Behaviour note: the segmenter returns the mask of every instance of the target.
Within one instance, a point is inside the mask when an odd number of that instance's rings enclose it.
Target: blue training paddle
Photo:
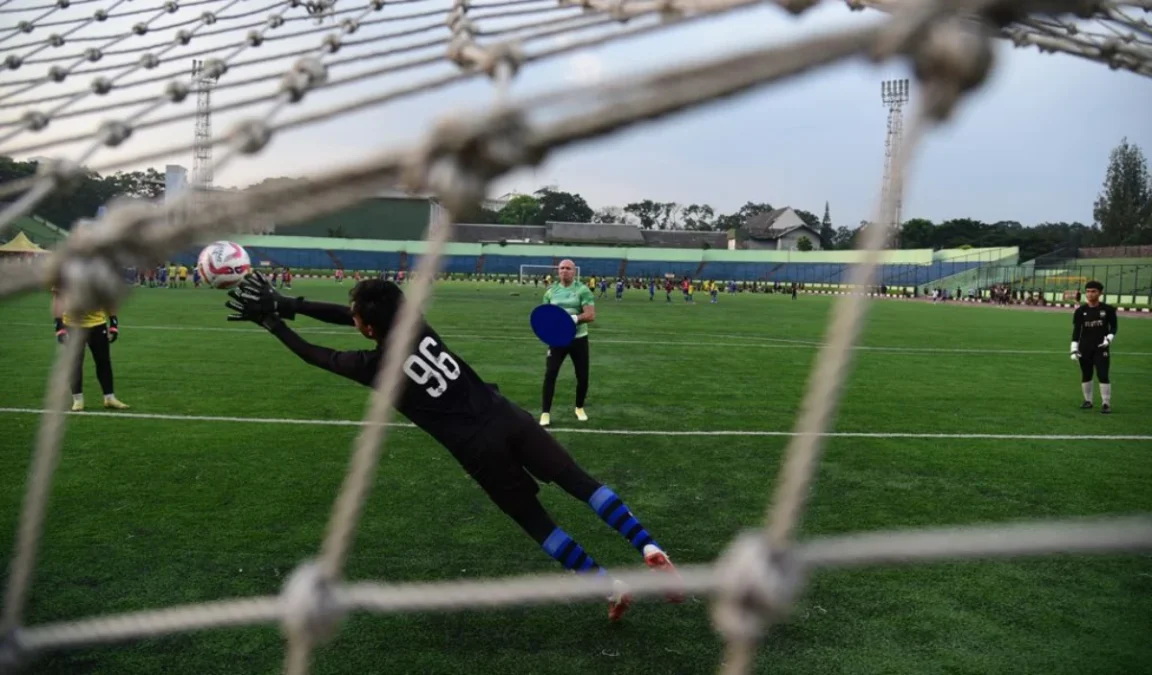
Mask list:
[[[566,347],[574,340],[577,327],[570,314],[558,305],[543,304],[536,307],[532,312],[530,318],[530,324],[534,333],[539,339],[550,347]]]

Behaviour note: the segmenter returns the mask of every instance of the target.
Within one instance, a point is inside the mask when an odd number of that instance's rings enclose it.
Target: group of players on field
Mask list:
[[[159,265],[154,268],[140,270],[134,267],[127,268],[125,272],[125,279],[130,285],[153,288],[159,287],[173,289],[186,287],[190,279],[194,288],[200,288],[202,279],[199,267],[195,266],[190,269],[182,264]],[[284,266],[283,270],[276,268],[270,269],[271,282],[275,285],[278,281],[281,288],[291,288],[292,273],[290,268]]]
[[[585,472],[561,444],[547,431],[556,377],[564,360],[571,356],[577,375],[576,418],[584,422],[589,370],[588,325],[596,319],[595,300],[589,287],[575,279],[575,263],[564,259],[558,268],[558,280],[545,291],[542,302],[563,307],[577,325],[576,337],[568,347],[548,349],[543,390],[543,410],[539,422],[480,377],[423,319],[403,366],[405,376],[395,408],[445,447],[502,511],[518,524],[545,552],[570,571],[607,576],[589,553],[554,521],[538,499],[539,482],[551,483],[585,504],[635,548],[649,568],[675,576],[675,566],[617,493]],[[260,272],[252,272],[228,295],[229,321],[253,322],[267,330],[304,362],[374,388],[394,321],[405,299],[399,286],[390,280],[370,279],[359,282],[350,291],[349,306],[283,296]],[[1103,285],[1093,280],[1086,285],[1086,304],[1074,310],[1071,355],[1081,365],[1083,408],[1093,408],[1092,374],[1099,380],[1103,414],[1112,412],[1109,373],[1110,348],[1117,331],[1116,309],[1100,301]],[[52,291],[57,340],[64,343],[74,328],[87,328],[87,341],[105,397],[105,408],[127,408],[113,394],[109,344],[116,341],[120,330],[115,312],[91,312],[76,316],[66,314],[56,288]],[[364,350],[339,351],[308,343],[286,324],[299,314],[331,324],[354,327],[374,345]],[[616,579],[609,601],[609,619],[615,621],[623,615],[632,601],[626,587]],[[80,355],[72,377],[73,410],[83,410]],[[669,600],[677,603],[683,597],[671,593]]]

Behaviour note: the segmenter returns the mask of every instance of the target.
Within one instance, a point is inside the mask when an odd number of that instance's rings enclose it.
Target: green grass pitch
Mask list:
[[[202,416],[353,421],[365,414],[367,389],[305,365],[261,329],[225,322],[224,293],[201,289],[139,289],[120,311],[122,338],[113,347],[117,395],[150,419],[103,413],[90,355],[84,369],[90,415],[70,417],[27,613],[29,624],[277,592],[294,566],[316,554],[350,455],[356,427],[198,420]],[[1109,440],[1112,435],[1152,435],[1152,321],[1123,317],[1114,350],[1114,415],[1079,410],[1078,368],[1068,358],[1070,314],[894,301],[874,302],[835,430],[879,435],[831,438],[822,461],[801,536],[1152,511],[1152,440]],[[583,434],[570,429],[674,431],[791,430],[834,301],[826,296],[744,295],[688,305],[630,290],[622,303],[601,299],[592,335],[591,420],[583,426],[572,417],[573,375],[564,368],[553,412],[556,435],[591,473],[615,488],[677,563],[712,562],[739,531],[761,524],[787,437]],[[1152,672],[1152,562],[1148,555],[1110,555],[870,569],[816,574],[788,623],[773,629],[758,652],[758,674],[1132,674]],[[440,614],[349,617],[335,641],[317,651],[314,674],[419,673],[452,674],[713,673],[723,646],[710,624],[708,602],[697,599],[678,606],[642,599],[621,624],[608,624],[604,602]],[[350,579],[394,582],[559,572],[558,566],[493,506],[443,449],[416,429],[391,432],[347,571]],[[460,283],[439,285],[428,317],[450,346],[518,403],[537,414],[545,351],[527,328],[538,289]],[[13,410],[42,408],[48,370],[56,350],[46,294],[0,304],[0,556],[9,559],[39,416]],[[32,664],[37,675],[249,674],[278,672],[285,652],[277,626],[206,631],[127,644],[57,652]],[[637,554],[585,506],[546,486],[541,497],[560,523],[606,567],[637,566]],[[369,344],[350,330],[300,320],[304,337],[339,349]],[[327,281],[302,281],[294,290],[315,299],[344,301],[348,289]],[[897,433],[1014,434],[1011,440],[894,437]],[[1040,434],[1079,435],[1074,441],[1029,438]]]

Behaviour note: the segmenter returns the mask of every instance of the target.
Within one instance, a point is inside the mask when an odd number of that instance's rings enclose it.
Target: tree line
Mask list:
[[[594,211],[580,195],[545,188],[533,194],[513,197],[500,211],[485,210],[480,217],[484,223],[522,225],[542,225],[546,222],[619,223],[633,224],[645,229],[696,231],[734,231],[738,242],[748,237],[743,227],[749,218],[774,209],[770,203],[749,202],[731,214],[719,215],[708,205],[683,205],[649,200]],[[1033,227],[1014,221],[984,222],[966,217],[938,222],[916,217],[902,223],[897,243],[901,249],[943,249],[947,248],[1019,246],[1022,259],[1030,259],[1063,247],[1097,246],[1111,243],[1102,229],[1075,222],[1042,223]],[[823,218],[802,209],[794,209],[798,217],[817,233],[821,249],[828,250],[849,250],[854,248],[860,227],[834,226],[826,203]]]
[[[966,217],[938,222],[916,217],[902,223],[896,242],[903,249],[1017,246],[1024,261],[1061,248],[1152,244],[1152,179],[1142,150],[1125,139],[1111,151],[1103,185],[1093,209],[1094,225],[1075,222],[1047,222],[1029,227],[1015,221],[984,222]],[[515,196],[499,211],[483,209],[478,216],[486,223],[541,225],[547,221],[633,224],[645,229],[695,231],[734,231],[738,242],[747,238],[746,223],[752,217],[774,209],[770,203],[748,202],[733,213],[721,214],[708,204],[685,204],[647,200],[593,210],[580,195],[545,187],[532,194]],[[793,208],[794,213],[817,234],[822,249],[842,250],[855,248],[857,234],[864,221],[855,227],[833,226],[827,201],[822,218],[804,209]],[[803,237],[799,242],[801,250],[813,247]]]
[[[164,174],[152,167],[142,171],[120,172],[105,176],[92,171],[86,171],[73,183],[63,189],[54,191],[38,203],[34,210],[36,215],[64,229],[70,229],[75,221],[82,218],[94,218],[99,208],[118,196],[151,199],[162,197],[164,193]],[[7,156],[0,156],[0,184],[33,176],[37,173],[38,161],[19,161]]]
[[[1077,222],[1048,222],[1028,227],[1016,221],[983,222],[965,217],[938,222],[916,217],[901,224],[897,245],[905,249],[1018,246],[1022,260],[1027,260],[1061,248],[1152,244],[1152,179],[1142,150],[1125,139],[1111,151],[1103,186],[1094,205],[1092,226]],[[708,204],[682,204],[648,199],[594,210],[581,195],[546,186],[529,195],[516,195],[497,211],[483,207],[466,219],[470,222],[517,225],[544,225],[547,221],[587,223],[624,223],[655,230],[735,232],[737,241],[747,240],[746,224],[751,217],[773,210],[773,204],[749,201],[732,213],[721,213]],[[54,192],[36,206],[36,214],[68,230],[77,219],[94,217],[99,207],[117,197],[160,198],[164,191],[164,174],[150,167],[142,171],[120,172],[105,176],[89,171],[65,189]],[[793,208],[798,217],[814,231],[822,249],[854,249],[860,226],[834,226],[827,201],[821,218],[804,209]],[[0,156],[0,183],[35,175],[38,163]],[[299,179],[269,178],[261,183]]]

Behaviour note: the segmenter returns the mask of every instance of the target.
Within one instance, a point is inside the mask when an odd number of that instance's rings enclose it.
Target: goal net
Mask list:
[[[613,590],[607,578],[564,575],[419,584],[351,583],[343,573],[379,463],[404,363],[458,214],[473,213],[495,180],[559,151],[856,58],[908,64],[917,74],[915,112],[889,167],[891,185],[869,222],[890,223],[905,174],[923,137],[983,83],[993,67],[993,40],[1065,54],[1152,76],[1152,30],[1142,17],[1150,0],[923,0],[849,0],[850,9],[874,8],[876,21],[719,56],[671,58],[655,70],[604,81],[593,79],[512,98],[508,85],[519,72],[585,49],[678,27],[681,36],[697,22],[758,5],[750,0],[439,1],[331,0],[269,2],[145,0],[11,0],[1,3],[0,151],[9,157],[44,157],[33,175],[9,176],[0,187],[0,235],[89,170],[106,174],[171,158],[194,156],[192,187],[159,203],[129,200],[112,203],[96,226],[76,231],[47,256],[0,263],[0,299],[62,283],[71,311],[117,304],[128,291],[119,270],[150,268],[178,250],[215,238],[301,222],[349,208],[392,184],[434,194],[445,210],[429,229],[364,420],[315,560],[301,562],[279,595],[29,625],[25,618],[51,486],[67,424],[68,374],[86,340],[69,339],[49,377],[42,427],[36,441],[0,616],[0,670],[33,672],[45,652],[215,628],[278,623],[286,636],[285,673],[305,675],[314,649],[332,638],[348,612],[447,611],[606,597]],[[875,533],[802,539],[797,536],[827,431],[832,425],[870,300],[864,295],[838,295],[762,526],[738,538],[714,564],[685,567],[682,582],[637,570],[616,575],[639,597],[678,591],[711,597],[715,626],[729,647],[720,668],[730,675],[750,672],[757,641],[772,624],[784,620],[810,573],[831,568],[989,557],[1152,549],[1152,525],[1147,518]],[[322,125],[333,134],[342,118],[483,77],[494,83],[494,94],[430,124],[424,137],[349,163],[342,149],[293,141],[293,133]],[[242,191],[211,191],[212,176],[256,153],[306,152],[319,171],[306,181],[268,181]],[[887,227],[867,227],[859,244],[865,256],[846,283],[859,287],[874,285]],[[780,6],[798,14],[817,3],[810,0],[777,0]],[[209,106],[224,116],[210,123],[195,110]]]
[[[521,265],[519,269],[519,283],[523,284],[530,283],[537,278],[543,281],[549,277],[555,281],[558,277],[558,266],[552,265]],[[575,279],[579,280],[582,279],[580,267],[576,265],[575,272]]]

